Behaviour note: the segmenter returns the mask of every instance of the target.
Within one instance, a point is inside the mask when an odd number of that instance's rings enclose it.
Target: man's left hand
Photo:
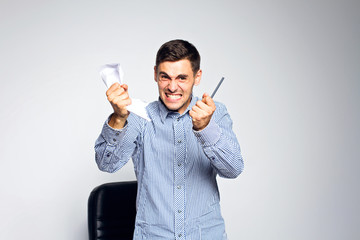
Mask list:
[[[212,98],[206,93],[204,93],[203,96],[202,100],[197,101],[196,106],[195,104],[189,112],[189,113],[192,118],[193,128],[194,130],[199,131],[205,128],[209,123],[214,112],[216,108],[215,104]]]

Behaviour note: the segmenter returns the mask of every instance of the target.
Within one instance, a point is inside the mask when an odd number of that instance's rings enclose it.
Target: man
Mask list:
[[[162,45],[157,54],[154,70],[154,78],[158,86],[159,100],[151,103],[147,107],[147,112],[151,121],[147,121],[127,111],[126,106],[132,103],[128,93],[128,85],[115,83],[106,92],[109,101],[113,108],[114,112],[104,124],[102,132],[95,144],[96,156],[96,161],[100,170],[110,172],[118,171],[132,157],[138,183],[137,206],[137,213],[135,226],[134,239],[138,240],[145,239],[155,240],[159,239],[218,240],[226,239],[224,221],[221,215],[219,203],[219,193],[216,180],[217,175],[227,178],[235,178],[240,174],[243,168],[243,162],[238,142],[232,128],[232,122],[224,105],[216,102],[207,94],[202,95],[202,100],[192,96],[193,87],[200,83],[202,72],[200,68],[200,55],[194,46],[185,40],[173,40]]]

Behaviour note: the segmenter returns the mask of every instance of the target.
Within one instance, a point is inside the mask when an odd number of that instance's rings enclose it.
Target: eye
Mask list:
[[[181,81],[186,81],[187,80],[187,76],[180,76],[177,78]]]

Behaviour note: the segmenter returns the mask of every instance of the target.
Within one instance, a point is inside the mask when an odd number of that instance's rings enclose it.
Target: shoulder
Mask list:
[[[150,102],[147,106],[146,108],[148,112],[158,112],[159,110],[159,101],[152,101],[154,102]]]
[[[152,101],[154,102],[150,102],[147,106],[146,109],[149,111],[155,111],[153,110],[158,109],[158,101]]]
[[[153,101],[148,104],[146,108],[148,115],[150,119],[155,120],[153,119],[159,116],[160,109],[159,108],[159,101]]]

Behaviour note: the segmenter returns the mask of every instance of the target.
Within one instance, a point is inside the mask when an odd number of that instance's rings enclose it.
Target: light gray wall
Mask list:
[[[103,63],[122,62],[132,96],[149,101],[156,99],[157,89],[153,79],[153,68],[156,51],[163,42],[176,38],[186,39],[195,44],[202,55],[203,82],[195,91],[197,95],[212,91],[222,75],[226,78],[215,99],[227,105],[234,122],[234,129],[241,144],[245,161],[245,172],[235,180],[219,179],[222,207],[230,239],[272,239],[276,240],[329,239],[360,239],[359,147],[360,33],[359,1],[284,1],[66,1],[4,1],[0,2],[0,99],[1,103],[0,146],[0,239],[87,240],[87,199],[91,190],[101,183],[134,179],[131,163],[115,174],[102,173],[97,169],[94,159],[93,145],[111,109],[105,97],[105,88],[97,71]]]

